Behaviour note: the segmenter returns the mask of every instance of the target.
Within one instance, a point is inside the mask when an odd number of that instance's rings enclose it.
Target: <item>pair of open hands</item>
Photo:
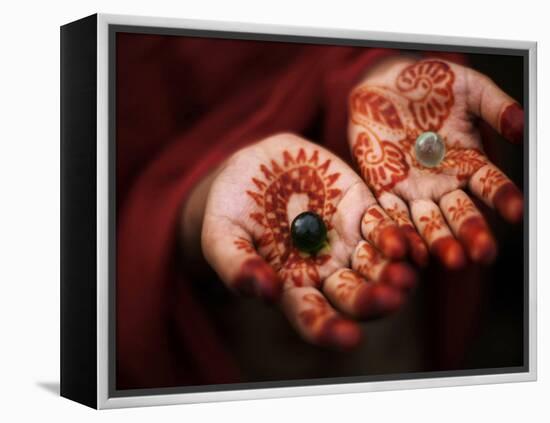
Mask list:
[[[407,256],[419,266],[426,265],[430,251],[449,269],[461,268],[469,260],[488,264],[495,258],[497,246],[484,218],[466,193],[465,188],[509,221],[516,222],[522,219],[523,199],[519,190],[484,154],[475,119],[481,117],[511,142],[521,142],[523,134],[523,113],[518,105],[488,78],[471,69],[444,61],[398,59],[368,75],[351,93],[349,103],[349,144],[361,176],[335,155],[320,146],[292,134],[278,134],[238,151],[223,165],[210,188],[202,227],[202,249],[207,260],[229,288],[279,304],[291,323],[304,339],[314,344],[340,348],[351,348],[359,342],[361,334],[357,321],[381,316],[400,308],[417,278],[413,267],[404,261]],[[328,229],[328,246],[314,255],[301,254],[291,243],[290,225],[296,215],[306,210],[313,211],[322,217]],[[426,131],[435,131],[444,139],[447,151],[444,160],[435,168],[425,168],[415,159],[414,146],[417,136]]]

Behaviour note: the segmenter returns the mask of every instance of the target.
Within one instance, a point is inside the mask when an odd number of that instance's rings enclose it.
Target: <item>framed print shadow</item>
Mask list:
[[[108,408],[536,380],[536,42],[508,41],[96,14],[61,27],[61,395],[94,408]]]

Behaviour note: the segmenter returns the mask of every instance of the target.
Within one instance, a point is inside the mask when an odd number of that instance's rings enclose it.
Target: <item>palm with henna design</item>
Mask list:
[[[278,134],[237,152],[225,164],[216,177],[209,192],[202,231],[202,248],[206,259],[230,289],[278,303],[295,329],[310,343],[338,348],[352,348],[362,337],[358,325],[354,320],[378,317],[397,309],[414,283],[416,275],[406,263],[395,261],[406,254],[407,244],[397,225],[384,212],[359,176],[341,160],[323,148],[291,134]],[[314,212],[322,218],[328,230],[328,245],[313,255],[300,252],[293,246],[290,229],[294,217],[306,210]]]
[[[523,200],[519,189],[484,155],[480,135],[475,125],[475,118],[481,117],[511,142],[521,143],[523,135],[523,112],[516,102],[502,91],[487,77],[469,68],[439,60],[421,60],[398,59],[389,62],[365,78],[350,94],[349,143],[362,175],[384,209],[404,230],[408,239],[413,259],[419,264],[424,265],[428,258],[426,245],[449,268],[458,268],[465,264],[465,249],[473,261],[488,263],[495,258],[496,244],[484,218],[463,189],[467,186],[472,193],[489,206],[494,208],[509,222],[521,221],[523,210]],[[414,149],[416,138],[425,131],[437,132],[445,142],[446,152],[444,159],[435,167],[425,167],[416,160]]]

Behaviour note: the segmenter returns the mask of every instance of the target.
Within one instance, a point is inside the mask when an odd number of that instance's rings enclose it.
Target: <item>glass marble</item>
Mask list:
[[[446,149],[444,141],[437,133],[428,131],[429,132],[424,132],[416,139],[415,146],[415,153],[417,161],[422,165],[429,168],[438,166],[444,158],[446,151]]]
[[[314,212],[306,211],[296,216],[291,225],[291,234],[293,243],[300,251],[313,254],[322,249],[327,244],[327,228],[322,218]]]

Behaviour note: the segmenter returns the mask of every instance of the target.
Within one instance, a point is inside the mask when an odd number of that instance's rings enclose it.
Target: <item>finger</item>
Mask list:
[[[350,349],[358,345],[361,339],[361,330],[356,323],[343,317],[332,308],[325,297],[316,289],[312,287],[292,287],[283,292],[281,302],[283,310],[289,321],[302,337],[313,344],[340,349]]]
[[[490,78],[476,71],[470,69],[468,75],[468,104],[470,111],[483,119],[508,140],[513,143],[521,143],[523,140],[524,126],[524,113],[522,109],[515,100],[502,91]]]
[[[404,202],[397,196],[391,193],[385,192],[379,196],[378,200],[380,204],[386,212],[396,223],[400,228],[408,243],[409,251],[412,260],[418,265],[422,267],[427,265],[429,258],[429,254],[426,245],[418,233],[411,219],[408,208]]]
[[[352,269],[368,280],[378,282],[387,282],[389,285],[402,290],[409,290],[416,284],[416,273],[407,263],[401,262],[392,262],[382,256],[380,252],[366,241],[361,241],[357,246],[352,256]]]
[[[399,259],[403,257],[407,252],[407,242],[403,234],[397,225],[386,213],[380,206],[376,204],[367,209],[361,221],[361,230],[364,238],[369,241],[381,251],[386,257]]]
[[[378,317],[385,315],[394,311],[401,307],[404,301],[404,294],[400,289],[381,283],[368,282],[356,272],[350,269],[340,269],[326,279],[323,286],[323,292],[336,308],[347,314],[360,319],[366,319]]]
[[[455,235],[465,248],[472,260],[476,262],[486,263],[490,263],[494,260],[497,250],[497,246],[485,220],[474,204],[465,192],[461,190],[455,190],[443,196],[440,200],[440,206],[443,213],[452,230]]]
[[[279,298],[282,288],[282,283],[273,268],[257,253],[249,236],[244,230],[223,219],[217,219],[204,224],[202,238],[202,249],[207,260],[228,288],[250,296],[257,296],[269,302],[275,301]]]
[[[457,269],[463,267],[466,262],[466,258],[463,249],[458,241],[454,238],[441,213],[437,205],[430,200],[416,200],[411,203],[410,207],[413,220],[419,232],[434,255],[436,255],[445,266],[450,269]]]
[[[515,223],[521,221],[523,214],[523,197],[521,193],[514,183],[492,164],[488,164],[479,169],[471,178],[469,182],[470,190],[488,206],[496,209],[508,222]]]

